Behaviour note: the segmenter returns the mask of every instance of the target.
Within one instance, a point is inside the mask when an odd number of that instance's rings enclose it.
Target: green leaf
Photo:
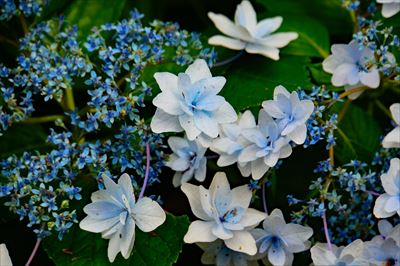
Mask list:
[[[75,0],[73,4],[69,6],[68,10],[66,12],[65,16],[67,21],[72,24],[77,24],[79,28],[80,34],[79,36],[84,40],[94,26],[100,26],[104,24],[109,22],[113,22],[118,20],[125,6],[126,0],[98,0],[94,1],[82,0]]]
[[[248,108],[259,106],[264,100],[271,99],[273,95],[273,91],[276,86],[282,85],[290,91],[296,90],[299,86],[304,87],[312,87],[306,66],[309,60],[305,57],[282,55],[280,61],[273,61],[260,56],[252,55],[248,55],[228,67],[223,75],[227,78],[227,82],[220,94],[238,111],[242,111]]]
[[[159,265],[162,266],[171,265],[176,262],[182,247],[182,243],[183,237],[188,228],[189,220],[187,216],[176,217],[167,213],[167,218],[165,223],[154,231],[149,233],[144,233],[137,228],[134,249],[130,257],[126,260],[119,254],[112,265],[124,265],[147,266]],[[73,230],[65,235],[62,241],[59,241],[56,236],[52,236],[43,240],[43,246],[50,258],[54,261],[56,265],[75,266],[95,266],[110,265],[107,255],[108,240],[102,239],[100,234],[96,234],[81,230],[77,225]]]
[[[341,163],[345,163],[355,159],[369,163],[372,159],[374,154],[380,146],[380,137],[382,133],[378,124],[366,111],[352,104],[349,107],[342,120],[338,125],[336,137],[337,137],[337,144],[335,147],[335,155]]]

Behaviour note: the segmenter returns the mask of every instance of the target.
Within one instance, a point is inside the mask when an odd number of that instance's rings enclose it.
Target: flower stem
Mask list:
[[[371,88],[365,86],[359,86],[346,91],[340,94],[338,98],[332,101],[333,100],[327,100],[323,103],[328,105],[328,109],[330,107],[339,100],[344,98],[354,93],[366,90]]]
[[[50,116],[36,117],[32,117],[27,119],[23,121],[22,122],[22,123],[27,124],[33,124],[44,123],[56,121],[58,119],[63,119],[66,117],[62,115],[48,115]]]
[[[31,263],[37,252],[41,242],[41,239],[38,238],[35,244],[34,249],[33,249],[31,254],[28,260],[25,265],[25,266],[29,266]]]
[[[139,196],[139,199],[143,197],[147,184],[149,175],[150,161],[150,148],[149,143],[146,143],[146,168],[145,173],[144,182],[141,189]]]
[[[262,199],[264,211],[267,215],[268,213],[267,204],[266,200],[265,181],[262,186]]]
[[[220,62],[216,62],[212,67],[216,67],[223,66],[232,62],[236,60],[242,56],[244,54],[244,50],[241,50],[240,52],[230,58],[227,59]]]
[[[73,92],[71,87],[65,89],[64,100],[64,109],[68,111],[74,111],[75,109],[75,104]]]
[[[365,192],[366,192],[374,196],[380,196],[380,193],[378,193],[374,191],[365,190]]]
[[[328,248],[331,252],[332,250],[332,246],[329,234],[327,222],[326,213],[325,211],[324,214],[322,216],[324,230],[325,236],[327,242]]]

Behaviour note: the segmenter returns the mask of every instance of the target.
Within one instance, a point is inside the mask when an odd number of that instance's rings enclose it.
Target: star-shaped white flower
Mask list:
[[[249,53],[254,54],[260,54],[274,60],[279,60],[279,48],[286,46],[289,42],[298,38],[298,34],[295,32],[281,32],[273,34],[282,24],[283,18],[278,16],[276,17],[264,19],[257,23],[256,13],[253,7],[249,1],[245,0],[238,5],[235,14],[235,21],[233,22],[228,18],[221,14],[216,14],[209,11],[208,15],[218,29],[224,34],[228,36],[218,35],[211,37],[208,42],[212,45],[218,45],[235,50],[244,50]]]
[[[231,165],[237,162],[238,167],[240,171],[243,176],[248,177],[251,173],[251,164],[247,162],[245,163],[239,163],[238,158],[245,147],[249,146],[252,143],[242,136],[242,131],[248,129],[255,128],[256,124],[255,119],[251,111],[246,111],[240,115],[238,121],[235,123],[222,125],[220,137],[214,140],[210,148],[213,151],[219,154],[219,158],[216,164],[221,167]]]
[[[382,185],[386,193],[379,196],[376,200],[373,212],[377,218],[385,218],[390,217],[397,213],[400,217],[400,158],[393,158],[390,162],[390,166],[388,172],[381,176]]]
[[[237,114],[230,104],[221,96],[217,95],[223,87],[226,81],[225,77],[213,77],[206,62],[201,59],[197,59],[193,64],[188,67],[185,73],[181,73],[177,76],[171,73],[165,72],[157,72],[154,76],[162,92],[153,99],[153,104],[158,107],[154,116],[151,122],[151,129],[156,133],[185,131],[189,140],[193,140],[200,136],[202,139],[215,138],[219,135],[219,125],[226,123],[231,123],[237,121]]]
[[[368,265],[368,261],[364,258],[364,243],[359,239],[351,243],[345,247],[338,247],[332,243],[332,250],[329,250],[327,243],[318,243],[311,248],[311,257],[314,264],[316,266],[338,265],[345,266],[353,266]]]
[[[251,234],[255,237],[258,248],[258,252],[263,256],[267,256],[268,261],[273,265],[291,265],[293,261],[293,253],[297,253],[309,249],[311,243],[307,240],[313,235],[313,230],[309,227],[291,223],[287,224],[284,219],[282,212],[278,209],[274,209],[270,215],[263,221],[263,229],[257,228],[252,230]]]
[[[211,243],[196,243],[204,252],[201,258],[201,263],[205,265],[228,266],[258,266],[257,259],[253,256],[240,252],[234,251],[226,247],[223,241],[219,240],[219,239]]]
[[[11,266],[13,265],[10,257],[9,254],[8,250],[5,244],[0,244],[0,265],[3,266]]]
[[[271,117],[275,118],[282,136],[286,136],[297,144],[303,144],[307,136],[307,129],[306,122],[314,110],[314,103],[310,100],[300,100],[296,92],[289,93],[283,86],[277,86],[274,91],[274,99],[265,101],[262,104],[264,109]]]
[[[218,172],[214,177],[208,190],[201,186],[197,186],[187,183],[183,184],[181,188],[188,198],[192,211],[196,217],[202,219],[194,221],[190,225],[188,231],[184,237],[185,243],[206,242],[212,242],[218,239],[223,240],[226,246],[232,250],[252,255],[256,254],[257,250],[255,240],[248,230],[255,227],[266,217],[265,213],[248,207],[252,197],[252,193],[246,184],[231,190],[226,175],[222,172]]]
[[[332,55],[328,56],[323,62],[323,70],[332,74],[332,84],[337,87],[344,86],[346,91],[356,87],[362,86],[366,86],[370,88],[377,88],[380,83],[380,78],[378,69],[374,64],[375,60],[374,51],[367,47],[361,48],[354,40],[348,44],[335,44],[331,46]],[[356,99],[362,92],[362,91],[353,93],[348,97],[351,99]]]
[[[390,106],[390,110],[394,121],[396,125],[396,127],[386,135],[382,142],[383,147],[386,148],[400,148],[400,103],[395,103]]]
[[[400,10],[400,0],[377,0],[377,3],[379,3],[383,5],[382,8],[382,13],[383,17],[388,18],[393,16],[399,12]]]
[[[108,252],[108,257],[111,263],[120,251],[125,259],[129,258],[134,245],[135,237],[135,228],[136,224],[142,232],[148,232],[152,231],[165,222],[166,217],[165,213],[158,203],[147,197],[140,198],[136,203],[131,180],[128,174],[123,174],[119,179],[117,184],[111,179],[104,175],[103,177],[105,189],[94,192],[91,197],[92,203],[85,206],[83,210],[88,216],[83,219],[80,223],[80,228],[84,230],[96,233],[101,233],[103,238],[109,239]]]
[[[201,182],[205,180],[206,174],[207,159],[204,155],[207,149],[200,144],[198,140],[190,141],[184,138],[174,137],[170,137],[168,140],[168,144],[174,153],[170,157],[166,164],[166,165],[172,169],[176,172],[173,178],[173,184],[176,188],[182,184],[187,182],[194,176],[196,180]]]
[[[251,162],[251,166],[252,178],[256,180],[260,179],[268,170],[271,167],[275,166],[280,158],[287,158],[292,152],[292,148],[287,137],[283,137],[276,122],[267,114],[265,110],[261,109],[259,113],[258,127],[254,129],[245,129],[242,133],[245,138],[253,144],[246,147],[240,154],[238,159],[239,163],[244,163]]]

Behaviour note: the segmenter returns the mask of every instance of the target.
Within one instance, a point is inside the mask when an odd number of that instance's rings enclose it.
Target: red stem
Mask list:
[[[332,251],[332,247],[331,243],[328,229],[327,220],[325,212],[324,213],[322,216],[323,223],[324,229],[324,231],[328,247],[329,250]]]
[[[34,249],[33,249],[31,254],[28,260],[25,265],[25,266],[29,266],[31,263],[36,254],[41,242],[41,239],[37,239],[36,243],[35,244]]]

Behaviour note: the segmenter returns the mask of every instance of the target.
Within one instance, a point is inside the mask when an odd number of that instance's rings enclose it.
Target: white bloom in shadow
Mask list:
[[[255,227],[266,217],[265,213],[248,207],[252,197],[252,193],[246,184],[231,190],[226,175],[222,172],[218,172],[214,177],[208,190],[201,186],[197,186],[187,183],[183,184],[181,188],[188,198],[192,211],[196,217],[202,219],[194,221],[190,225],[188,231],[184,237],[185,243],[206,242],[212,242],[218,239],[223,240],[226,246],[232,250],[252,255],[256,254],[257,250],[255,240],[248,230]]]
[[[13,265],[10,257],[9,254],[8,250],[5,244],[0,244],[0,265],[3,266],[11,266]]]
[[[193,141],[190,141],[184,138],[174,137],[170,137],[168,140],[168,144],[174,153],[170,157],[166,164],[166,165],[172,169],[176,172],[173,178],[173,184],[176,188],[182,184],[187,182],[194,176],[196,180],[200,182],[204,181],[206,175],[207,159],[204,155],[207,149],[200,144],[197,140]]]
[[[375,62],[374,51],[366,47],[362,48],[354,41],[353,41],[348,44],[335,44],[331,46],[332,55],[328,56],[323,62],[323,67],[324,71],[333,74],[331,80],[333,85],[337,87],[344,86],[346,91],[356,87],[365,86],[371,88],[375,88],[379,87],[380,81],[379,70],[373,63]],[[349,99],[356,99],[363,91],[359,91],[349,95]]]
[[[364,243],[359,239],[354,241],[345,247],[338,247],[332,243],[332,250],[329,250],[327,243],[318,243],[311,248],[311,257],[314,265],[317,266],[338,265],[343,266],[353,266],[368,265],[368,260],[365,259],[364,252]]]
[[[108,257],[111,263],[120,251],[125,259],[129,258],[134,245],[135,237],[135,228],[136,224],[142,232],[148,232],[152,231],[165,222],[166,217],[165,213],[158,203],[147,197],[143,197],[136,202],[132,185],[131,180],[128,174],[123,174],[119,179],[117,184],[111,179],[104,175],[103,177],[105,189],[94,192],[91,197],[92,203],[85,206],[83,210],[88,216],[83,219],[80,223],[80,228],[87,231],[95,233],[101,233],[103,238],[109,239],[108,252]]]
[[[307,131],[306,122],[314,110],[314,103],[310,100],[300,100],[296,91],[290,93],[282,86],[277,86],[274,91],[274,99],[265,101],[262,104],[264,109],[271,117],[275,118],[282,136],[286,136],[298,145],[303,144],[307,136]]]
[[[390,110],[394,121],[396,125],[396,127],[386,135],[382,142],[383,147],[386,148],[400,148],[400,103],[395,103],[390,106]]]
[[[258,248],[259,257],[266,257],[271,265],[291,265],[293,261],[293,253],[297,253],[309,249],[311,243],[307,240],[313,235],[313,230],[309,227],[291,223],[287,224],[284,219],[282,212],[278,209],[274,209],[270,215],[263,221],[263,229],[257,228],[251,231],[252,235],[255,237]]]
[[[238,159],[239,163],[244,163],[251,162],[251,168],[252,178],[256,180],[260,179],[268,170],[271,167],[275,166],[279,159],[289,157],[292,152],[292,148],[287,137],[282,136],[277,123],[267,114],[265,110],[261,109],[259,113],[258,124],[257,128],[243,130],[243,136],[252,143],[242,151]]]
[[[207,13],[209,17],[215,25],[217,29],[227,36],[219,35],[211,37],[208,42],[212,45],[218,45],[235,50],[244,50],[249,53],[254,54],[260,54],[274,60],[279,60],[279,48],[286,46],[289,42],[298,38],[298,34],[295,32],[284,32],[274,33],[282,24],[283,18],[278,16],[276,17],[264,19],[257,23],[256,13],[253,7],[249,1],[245,0],[240,3],[237,7],[235,14],[234,22],[222,14],[216,14],[211,12]]]
[[[400,217],[400,158],[393,158],[390,162],[390,166],[388,172],[381,175],[382,185],[386,193],[379,196],[376,200],[373,212],[377,218],[385,218],[390,217],[397,213]]]
[[[382,13],[383,17],[388,18],[393,16],[399,12],[400,10],[400,0],[377,0],[377,4],[378,3],[382,4]]]
[[[196,243],[204,252],[201,258],[201,263],[205,265],[228,266],[258,266],[257,259],[253,256],[248,255],[244,253],[231,250],[225,245],[223,241],[217,240],[211,243]]]
[[[157,108],[156,112],[151,121],[151,128],[155,133],[172,132],[180,132],[185,131],[189,140],[193,140],[200,136],[204,140],[217,137],[219,133],[219,124],[230,123],[237,121],[237,114],[231,105],[221,96],[217,95],[223,87],[226,81],[225,77],[213,77],[206,62],[201,59],[197,59],[193,64],[188,67],[185,73],[181,73],[177,76],[171,73],[165,72],[157,72],[154,76],[162,92],[153,99],[153,103]]]
[[[251,164],[248,162],[242,163],[238,162],[238,158],[245,147],[249,146],[252,143],[246,139],[242,134],[243,130],[255,128],[256,124],[255,119],[251,111],[246,111],[240,115],[238,121],[235,123],[222,125],[220,137],[214,140],[210,148],[213,151],[219,154],[219,158],[217,162],[217,166],[223,167],[237,163],[239,169],[242,175],[246,177],[250,176],[251,172]]]

